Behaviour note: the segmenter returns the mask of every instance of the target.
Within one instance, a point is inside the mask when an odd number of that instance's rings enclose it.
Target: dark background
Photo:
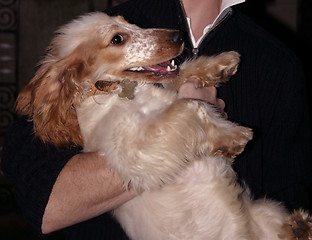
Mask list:
[[[44,52],[45,48],[53,36],[53,32],[56,28],[83,13],[97,10],[101,11],[107,7],[122,1],[104,0],[0,0],[0,151],[7,129],[11,124],[15,117],[13,108],[15,99],[20,88],[24,86],[31,78],[34,74],[37,64]],[[310,63],[312,38],[312,0],[246,0],[248,1],[238,7],[255,21],[284,42],[289,48],[293,50],[302,61],[307,81],[307,92],[311,103]],[[0,169],[0,240],[34,240],[39,239],[33,235],[26,224],[22,215],[14,200],[13,192],[14,190],[1,174]],[[296,13],[296,17],[291,26],[280,20],[281,18],[269,12],[267,7],[274,4],[281,6],[297,6]],[[288,12],[282,10],[278,13],[285,19],[291,20],[292,16],[287,16]],[[51,237],[55,240],[64,239],[61,232]]]

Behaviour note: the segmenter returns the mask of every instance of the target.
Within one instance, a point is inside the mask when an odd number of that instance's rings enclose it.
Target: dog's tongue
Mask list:
[[[149,74],[149,73],[154,74],[158,76],[167,76],[173,74],[177,74],[177,69],[178,69],[174,62],[174,60],[165,62],[155,65],[140,67],[133,67],[128,70],[129,71],[133,71],[133,72]]]
[[[149,66],[145,66],[144,69],[148,71],[157,73],[161,74],[165,74],[176,69],[176,67],[172,65],[170,61],[166,62],[160,64]]]

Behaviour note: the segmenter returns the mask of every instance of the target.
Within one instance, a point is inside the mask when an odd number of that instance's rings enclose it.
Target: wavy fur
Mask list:
[[[193,239],[240,240],[247,239],[251,240],[306,239],[301,236],[311,236],[311,219],[307,213],[302,211],[290,216],[283,206],[273,201],[264,199],[255,201],[248,195],[248,188],[239,185],[231,165],[234,157],[242,152],[246,144],[252,137],[251,130],[228,121],[212,106],[202,101],[177,99],[177,90],[184,81],[190,78],[198,80],[198,87],[214,85],[225,82],[236,72],[239,61],[239,54],[235,52],[226,52],[216,56],[199,58],[182,64],[179,73],[170,67],[168,71],[162,66],[169,65],[167,61],[181,53],[184,47],[179,31],[162,29],[143,29],[127,23],[120,17],[113,18],[101,13],[93,13],[81,17],[60,28],[49,48],[48,52],[35,76],[20,94],[17,100],[17,111],[28,116],[34,123],[35,134],[45,142],[50,142],[58,146],[67,146],[73,144],[83,145],[85,152],[92,151],[105,156],[108,163],[122,177],[125,187],[143,193],[114,210],[114,214],[132,240],[189,240]],[[104,80],[119,86],[106,94],[89,96],[90,91],[95,83]],[[122,97],[119,92],[124,90],[124,79],[136,81],[137,85],[132,93],[135,99],[130,100]],[[163,84],[166,88],[154,87],[155,82]]]

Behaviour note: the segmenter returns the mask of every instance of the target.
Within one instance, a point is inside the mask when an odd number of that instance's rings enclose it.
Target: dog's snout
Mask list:
[[[182,32],[177,30],[177,31],[172,32],[170,36],[170,40],[174,43],[182,43],[183,41],[183,34]]]

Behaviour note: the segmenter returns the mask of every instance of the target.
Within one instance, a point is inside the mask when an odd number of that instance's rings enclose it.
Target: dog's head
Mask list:
[[[132,24],[127,23],[122,17],[110,17],[103,13],[92,13],[80,17],[59,29],[47,50],[46,56],[42,60],[39,68],[34,77],[19,94],[16,109],[19,114],[27,115],[33,120],[35,133],[45,142],[51,142],[58,146],[73,144],[81,145],[82,141],[80,133],[75,110],[73,106],[78,106],[87,84],[92,84],[99,80],[119,81],[125,79],[158,82],[166,81],[173,78],[177,73],[176,66],[169,61],[181,53],[184,46],[180,32],[176,30],[160,29],[142,29]]]

